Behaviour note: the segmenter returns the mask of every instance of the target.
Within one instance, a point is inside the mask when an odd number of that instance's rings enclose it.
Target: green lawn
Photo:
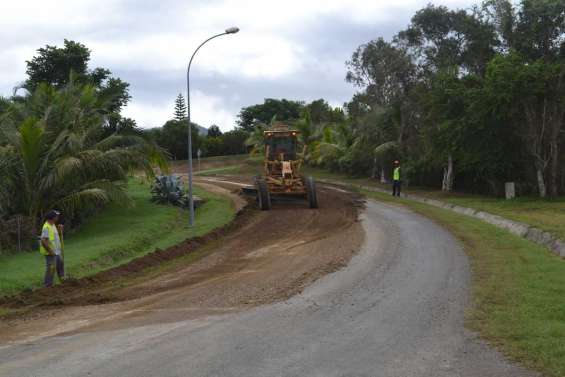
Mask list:
[[[565,198],[560,198],[549,201],[533,197],[525,197],[508,200],[497,198],[492,198],[470,195],[445,194],[440,192],[419,192],[424,196],[435,198],[457,205],[473,208],[505,217],[514,220],[530,224],[559,236],[565,239]]]
[[[68,236],[66,240],[65,257],[66,268],[69,275],[76,278],[90,275],[126,262],[134,258],[151,252],[158,248],[166,248],[191,237],[202,235],[231,221],[235,215],[232,203],[228,198],[195,188],[195,194],[206,199],[206,203],[196,211],[196,224],[194,228],[187,228],[188,217],[187,212],[171,206],[159,205],[150,202],[149,185],[132,178],[128,190],[135,204],[131,208],[114,205],[110,206],[94,217],[77,232]],[[0,256],[0,296],[14,294],[24,289],[40,286],[43,274],[43,259],[37,251],[18,254]]]
[[[565,261],[539,246],[479,220],[450,211],[403,199],[394,199],[386,194],[363,191],[364,194],[378,200],[403,205],[432,219],[448,229],[461,241],[470,259],[473,273],[472,288],[473,304],[467,314],[468,326],[479,333],[508,356],[528,367],[542,371],[551,376],[565,376]]]

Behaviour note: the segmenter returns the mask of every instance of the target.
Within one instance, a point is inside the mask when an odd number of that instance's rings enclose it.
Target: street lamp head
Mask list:
[[[234,34],[238,32],[239,30],[239,28],[237,27],[231,27],[227,29],[224,31],[228,34]]]

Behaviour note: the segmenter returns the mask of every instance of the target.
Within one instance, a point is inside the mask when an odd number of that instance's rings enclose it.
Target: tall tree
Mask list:
[[[185,120],[187,117],[187,106],[184,97],[180,92],[179,94],[175,100],[174,115],[174,119],[179,122]]]
[[[61,89],[70,82],[72,75],[72,80],[77,83],[88,84],[96,88],[100,95],[109,99],[111,104],[107,110],[112,113],[118,113],[127,103],[131,97],[128,91],[129,85],[118,78],[112,77],[111,71],[105,68],[99,68],[89,69],[90,56],[91,52],[84,44],[70,40],[64,40],[64,47],[57,47],[48,45],[37,50],[38,54],[30,60],[26,61],[28,78],[25,82],[24,86],[31,94],[42,82]]]
[[[93,69],[89,68],[91,50],[81,43],[65,39],[63,47],[52,46],[48,45],[37,50],[38,54],[30,60],[26,61],[28,78],[23,85],[31,94],[43,83],[61,89],[71,82],[83,85],[91,85],[96,91],[98,96],[104,99],[108,104],[105,108],[107,119],[105,127],[108,134],[116,131],[121,118],[120,112],[127,104],[131,98],[129,91],[129,84],[119,78],[113,77],[110,70],[98,67]]]
[[[245,145],[245,142],[248,136],[247,132],[241,129],[236,129],[229,131],[225,132],[222,136],[224,148],[224,154],[229,155],[242,154],[247,152],[247,149]]]
[[[415,125],[414,119],[416,107],[414,103],[413,93],[417,83],[417,68],[406,47],[386,42],[383,38],[379,38],[359,47],[354,53],[350,61],[346,62],[348,69],[346,80],[363,89],[363,91],[355,96],[353,100],[361,103],[350,103],[349,108],[354,108],[362,116],[370,113],[374,110],[384,107],[391,108],[396,120],[396,134],[394,140],[386,140],[388,146],[392,142],[399,150],[404,150],[409,132]],[[372,161],[373,156],[369,156]]]
[[[559,192],[558,181],[562,156],[560,147],[565,129],[565,66],[559,62],[554,63],[546,62],[541,59],[532,63],[526,62],[519,54],[515,53],[508,56],[497,57],[489,66],[486,83],[491,106],[496,106],[495,111],[508,114],[511,120],[519,126],[517,129],[523,140],[523,144],[530,154],[536,174],[536,179],[540,196],[545,197],[548,193],[552,196],[557,196]]]
[[[222,133],[220,129],[217,125],[211,125],[208,129],[207,133],[207,137],[218,137],[222,136]]]
[[[424,83],[428,88],[432,86],[435,79],[444,75],[458,77],[470,74],[482,75],[486,69],[486,65],[493,55],[497,43],[493,26],[483,21],[476,13],[470,13],[465,10],[451,10],[443,6],[428,5],[414,15],[408,28],[396,36],[396,42],[407,47],[418,63],[421,77]],[[439,151],[442,155],[446,151],[442,190],[451,191],[454,179],[454,154],[458,146],[454,143],[448,143]],[[442,130],[447,132],[446,128],[450,126],[456,127],[465,122],[462,118],[443,122],[441,126]],[[466,116],[464,111],[449,111],[449,118],[456,114],[461,117]],[[435,85],[435,93],[444,96],[438,93],[438,89],[447,87]],[[426,125],[435,128],[441,127],[439,123]],[[454,104],[453,100],[447,104]]]
[[[249,132],[251,132],[257,123],[268,124],[274,116],[278,121],[287,122],[294,121],[299,119],[304,105],[302,102],[283,99],[279,100],[278,99],[266,98],[263,104],[259,104],[242,108],[238,115],[237,126]]]
[[[110,75],[107,69],[98,68],[91,72],[87,69],[90,58],[90,50],[80,43],[64,39],[64,45],[62,48],[48,45],[37,50],[38,55],[26,62],[27,66],[26,72],[28,76],[25,86],[31,93],[37,88],[39,84],[44,83],[60,88],[65,86],[69,81],[72,72],[78,80],[84,80],[89,81],[93,84],[99,84]]]
[[[443,6],[429,5],[416,13],[412,18],[409,27],[405,30],[398,33],[396,39],[399,44],[406,45],[419,63],[421,69],[428,74],[448,69],[452,70],[456,69],[458,74],[472,73],[479,74],[484,73],[487,63],[493,55],[498,42],[495,36],[495,28],[487,22],[483,21],[477,12],[471,13],[465,10],[451,10]]]
[[[323,99],[313,100],[311,103],[305,105],[305,110],[309,112],[309,116],[314,124],[317,124],[333,122],[341,122],[345,120],[344,112],[339,108],[333,108]]]
[[[483,11],[486,16],[496,27],[498,38],[507,49],[504,57],[499,57],[492,62],[489,80],[490,88],[499,100],[506,101],[507,106],[498,110],[512,113],[514,122],[519,125],[524,144],[534,161],[538,190],[541,196],[556,196],[559,192],[559,182],[562,166],[561,146],[565,129],[565,120],[562,113],[564,88],[562,67],[565,63],[565,3],[560,0],[523,0],[516,7],[509,0],[491,0],[484,3]]]
[[[162,148],[166,150],[174,160],[183,160],[187,159],[188,147],[188,128],[186,120],[180,121],[172,119],[168,121],[160,128],[153,129],[148,132],[153,140]],[[193,157],[195,157],[199,148],[202,146],[202,139],[198,130],[199,125],[192,123],[191,132]]]

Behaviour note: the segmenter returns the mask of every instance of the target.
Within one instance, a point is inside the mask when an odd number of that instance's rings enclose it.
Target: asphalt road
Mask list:
[[[346,268],[322,278],[301,294],[281,303],[258,307],[249,311],[186,321],[46,338],[30,344],[4,346],[0,348],[0,376],[136,376],[352,376],[451,376],[529,376],[534,375],[510,363],[498,353],[478,340],[463,327],[464,311],[468,304],[469,268],[467,259],[460,246],[449,233],[432,222],[407,210],[369,201],[363,219],[366,235],[365,245]]]

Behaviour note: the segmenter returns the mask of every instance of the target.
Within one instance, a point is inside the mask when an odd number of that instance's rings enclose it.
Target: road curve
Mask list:
[[[31,344],[0,347],[0,376],[263,376],[368,376],[450,376],[531,376],[535,375],[509,362],[463,328],[464,310],[468,303],[469,268],[467,259],[459,244],[449,233],[432,222],[407,210],[370,201],[363,216],[366,238],[363,248],[346,267],[319,280],[301,294],[281,303],[257,307],[248,311],[193,320],[108,331],[91,332],[43,339]]]

